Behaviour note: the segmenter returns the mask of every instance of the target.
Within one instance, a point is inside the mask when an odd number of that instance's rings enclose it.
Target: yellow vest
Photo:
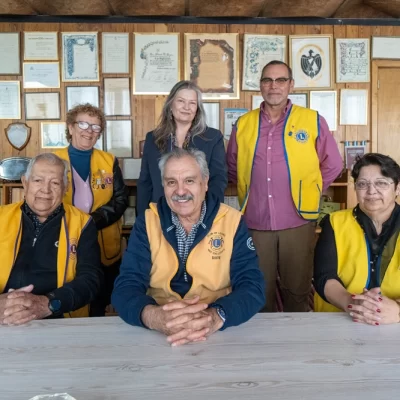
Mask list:
[[[83,229],[89,221],[89,216],[74,207],[64,204],[65,215],[62,219],[58,248],[57,259],[57,288],[61,287],[66,283],[75,279],[76,271],[76,253],[72,249],[72,244],[77,244]],[[6,286],[12,269],[17,258],[22,236],[22,214],[21,207],[24,202],[20,202],[0,207],[0,222],[3,227],[0,237],[0,246],[2,258],[0,272],[0,293],[3,293]],[[64,317],[89,317],[89,306],[87,305],[77,310],[64,314]]]
[[[191,298],[196,295],[200,295],[200,302],[209,304],[231,292],[230,271],[230,261],[233,250],[233,240],[241,218],[241,213],[225,204],[221,204],[210,231],[191,251],[186,262],[186,270],[193,278],[192,286],[183,298]],[[152,265],[149,288],[147,294],[154,298],[159,305],[165,304],[169,298],[173,297],[181,301],[182,297],[172,290],[170,285],[171,281],[178,271],[179,263],[177,255],[162,233],[161,226],[156,204],[151,202],[150,207],[145,213],[146,226],[151,252],[151,259]]]
[[[93,196],[93,203],[91,212],[96,210],[110,201],[113,195],[113,168],[115,157],[109,153],[95,149],[94,148],[91,159],[90,174],[89,179]],[[101,250],[101,261],[103,265],[107,266],[112,264],[121,258],[121,231],[122,225],[121,220],[103,229],[98,232],[98,238]],[[63,200],[64,204],[73,204],[74,194],[74,188],[71,170],[68,173],[68,178],[69,184],[68,189]],[[69,162],[68,147],[55,151],[55,153],[61,158]]]
[[[336,244],[338,263],[338,275],[349,293],[362,293],[364,287],[368,287],[369,281],[370,261],[368,244],[365,237],[364,232],[361,227],[354,218],[352,209],[334,212],[330,216],[330,220],[334,233]],[[400,299],[400,236],[399,234],[393,256],[390,261],[383,279],[380,286],[382,294],[392,299]],[[343,311],[326,302],[316,293],[314,297],[314,310],[318,312],[338,312]]]
[[[315,146],[319,133],[318,113],[312,110],[294,105],[293,104],[284,125],[283,138],[285,157],[288,169],[292,198],[298,214],[306,220],[312,221],[318,219],[322,185],[322,177],[319,165],[319,161]],[[238,197],[242,212],[245,212],[249,194],[254,160],[260,134],[260,123],[261,113],[259,108],[241,116],[237,123],[237,133],[236,137],[238,149],[237,160],[237,185]]]

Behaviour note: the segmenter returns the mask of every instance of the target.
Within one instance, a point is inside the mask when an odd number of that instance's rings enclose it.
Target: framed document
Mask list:
[[[22,122],[14,123],[9,124],[5,131],[7,139],[11,145],[13,147],[19,151],[25,148],[29,141],[31,133],[31,128]]]
[[[252,110],[259,108],[260,108],[261,104],[264,100],[262,96],[260,95],[253,95],[252,98]]]
[[[229,141],[233,127],[236,123],[239,117],[247,113],[248,109],[231,108],[228,108],[224,109],[224,138]]]
[[[204,110],[206,115],[206,122],[208,126],[219,130],[220,128],[220,104],[218,103],[203,103]]]
[[[285,36],[259,35],[251,34],[244,34],[243,74],[242,85],[242,90],[247,90],[260,91],[260,80],[263,67],[271,61],[276,60],[286,62],[286,57],[287,49],[286,44],[287,40]]]
[[[310,108],[317,111],[320,115],[324,117],[328,125],[330,131],[337,131],[337,91],[333,90],[334,91],[310,91]]]
[[[25,114],[26,120],[55,120],[60,119],[60,93],[51,93],[47,92],[45,93],[25,93]]]
[[[20,38],[19,33],[5,33],[1,32],[0,35],[0,53],[2,57],[0,64],[0,74],[5,75],[20,75],[20,44],[19,46]]]
[[[331,88],[333,84],[332,50],[332,35],[307,35],[306,36],[294,35],[289,36],[289,46],[290,64],[293,71],[294,85],[294,89],[304,89]]]
[[[180,80],[179,47],[179,33],[134,33],[134,70],[133,93],[138,94],[168,94],[174,85]]]
[[[61,148],[65,147],[69,145],[69,143],[66,138],[66,122],[41,122],[41,148]]]
[[[290,93],[287,98],[291,100],[293,104],[303,107],[307,108],[308,106],[308,94],[306,93]]]
[[[367,125],[368,105],[368,90],[360,89],[342,89],[340,92],[340,125]]]
[[[130,83],[129,78],[104,78],[104,109],[105,115],[120,116],[128,116],[131,114],[130,95]]]
[[[336,39],[336,83],[361,82],[370,82],[370,39]]]
[[[372,39],[372,58],[375,59],[379,58],[380,59],[400,59],[400,37],[377,37],[373,36]]]
[[[54,88],[60,88],[59,66],[59,62],[40,63],[32,62],[23,62],[23,87],[28,89],[47,88],[45,89]]]
[[[129,33],[102,33],[102,74],[129,73]]]
[[[124,179],[138,179],[140,175],[142,158],[137,159],[131,158],[124,158],[122,161],[122,167],[123,175]]]
[[[20,81],[0,81],[0,119],[21,119],[20,91]]]
[[[24,32],[24,60],[58,60],[58,32]]]
[[[62,74],[62,81],[72,82],[73,81],[99,81],[98,54],[98,46],[97,33],[87,32],[88,33],[83,32],[81,33],[62,33],[62,49],[63,53]]]
[[[185,33],[185,79],[193,82],[199,86],[203,94],[203,99],[239,99],[239,36],[237,33],[227,34],[209,33],[211,34],[197,34]]]
[[[99,86],[66,86],[66,99],[67,111],[71,110],[71,109],[80,104],[88,103],[96,107],[99,107]]]
[[[120,158],[133,158],[132,144],[133,140],[132,129],[132,120],[107,120],[106,146],[107,151]]]

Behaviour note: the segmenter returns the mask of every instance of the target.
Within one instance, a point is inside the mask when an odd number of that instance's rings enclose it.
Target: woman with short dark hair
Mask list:
[[[147,209],[150,202],[156,202],[164,194],[158,162],[162,154],[170,151],[175,147],[186,149],[195,148],[205,153],[210,173],[210,178],[208,184],[208,193],[216,196],[223,203],[225,189],[227,185],[227,175],[223,137],[220,131],[207,126],[205,112],[203,107],[201,90],[191,81],[180,81],[172,89],[165,102],[158,126],[146,135],[140,175],[138,182],[137,205],[138,214],[142,213]]]
[[[400,263],[400,207],[395,201],[400,192],[400,166],[390,157],[376,153],[370,153],[357,160],[352,170],[358,202],[355,208],[336,212],[326,216],[322,222],[322,230],[315,250],[314,267],[314,278],[316,291],[314,307],[316,311],[345,311],[352,317],[353,321],[376,325],[400,322],[400,274],[398,270]]]

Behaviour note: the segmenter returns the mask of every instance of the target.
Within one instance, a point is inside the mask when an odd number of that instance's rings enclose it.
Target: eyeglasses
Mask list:
[[[262,84],[266,86],[271,86],[274,81],[277,85],[278,86],[283,86],[286,82],[290,80],[290,78],[281,77],[274,79],[266,77],[260,80],[261,84]]]
[[[84,121],[76,121],[75,123],[77,124],[80,129],[85,130],[89,129],[89,126],[94,133],[99,133],[102,131],[102,127],[100,125],[94,124],[90,124]]]
[[[390,182],[386,180],[382,179],[378,180],[374,182],[363,180],[359,180],[355,182],[355,188],[358,190],[367,190],[371,184],[374,186],[376,190],[384,190],[382,191],[388,190],[391,184],[394,184],[394,182]]]

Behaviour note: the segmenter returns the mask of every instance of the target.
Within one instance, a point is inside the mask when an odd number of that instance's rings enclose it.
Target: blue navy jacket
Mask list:
[[[194,148],[203,151],[205,154],[210,173],[208,185],[208,192],[215,194],[222,203],[224,200],[224,194],[227,184],[227,173],[225,149],[222,132],[213,128],[207,127],[206,131],[190,140],[189,144],[189,148]],[[164,194],[158,162],[162,155],[156,145],[154,139],[153,132],[149,132],[146,136],[143,153],[140,176],[137,185],[137,209],[138,215],[143,214],[148,207],[150,202],[157,202]],[[171,138],[167,143],[167,151],[171,151]]]
[[[258,258],[253,246],[249,245],[249,231],[242,217],[235,234],[230,266],[231,293],[216,300],[213,305],[217,304],[223,308],[226,314],[226,321],[222,329],[240,324],[248,320],[263,307],[266,301],[264,279],[258,265]],[[120,269],[120,274],[116,280],[112,297],[112,303],[123,320],[131,325],[142,326],[141,315],[143,308],[147,305],[156,305],[156,301],[146,294],[150,284],[150,275],[152,267],[150,243],[147,234],[145,217],[143,213],[137,218],[128,243],[128,247],[123,257]],[[164,197],[162,197],[157,204],[163,234],[176,253],[179,260],[175,228],[171,219],[171,211]],[[209,232],[220,205],[219,199],[212,195],[207,195],[206,201],[207,209],[203,223],[199,227],[194,241],[189,253]],[[171,289],[183,296],[189,291],[192,281],[184,282],[184,266],[180,260],[178,271],[171,283]]]

